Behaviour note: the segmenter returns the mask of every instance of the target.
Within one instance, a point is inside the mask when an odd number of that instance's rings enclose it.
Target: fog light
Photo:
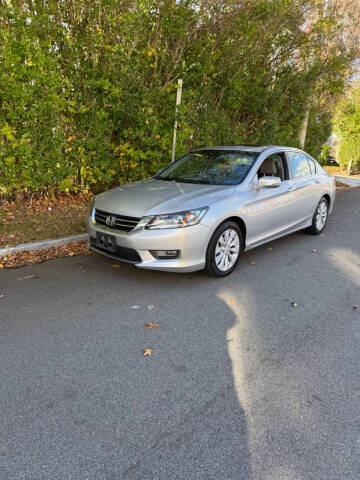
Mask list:
[[[175,259],[179,257],[180,250],[150,250],[150,252],[154,257],[155,258],[159,260],[164,259]]]

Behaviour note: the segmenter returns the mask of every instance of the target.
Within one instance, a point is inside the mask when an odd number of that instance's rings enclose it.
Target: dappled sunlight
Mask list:
[[[327,253],[327,255],[332,264],[344,274],[344,276],[356,284],[360,287],[360,255],[357,253],[349,249],[345,249],[331,248]]]
[[[251,300],[252,298],[250,293],[242,290],[242,296],[245,297],[246,301],[241,303],[236,299],[236,295],[233,294],[229,288],[221,291],[218,295],[219,298],[223,300],[233,313],[236,320],[234,324],[227,332],[227,343],[229,356],[232,362],[232,370],[234,381],[234,387],[240,403],[246,414],[250,407],[247,389],[244,354],[244,341],[248,332],[248,319],[250,313],[244,304],[251,305]]]
[[[256,297],[256,289],[242,286],[241,293],[231,288],[220,290],[217,296],[224,301],[234,316],[234,325],[228,329],[226,337],[228,353],[231,363],[234,386],[234,390],[246,420],[247,426],[249,457],[249,461],[252,473],[251,479],[259,478],[260,471],[262,480],[299,480],[303,478],[300,472],[293,464],[295,452],[290,449],[287,453],[276,456],[276,444],[281,443],[282,436],[294,435],[299,427],[299,413],[304,402],[303,394],[297,387],[296,377],[292,372],[302,370],[301,366],[289,355],[286,360],[275,352],[270,352],[265,336],[266,330],[261,329],[263,317],[258,309],[259,301]],[[315,421],[308,411],[306,423],[311,424]],[[297,389],[297,395],[292,394]],[[275,428],[268,427],[275,424]]]

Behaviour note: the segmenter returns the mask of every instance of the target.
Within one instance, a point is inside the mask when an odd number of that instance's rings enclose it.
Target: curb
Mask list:
[[[43,250],[49,248],[69,244],[75,242],[84,241],[88,240],[89,236],[88,234],[79,234],[75,235],[51,240],[45,240],[41,241],[22,244],[12,247],[4,248],[0,249],[0,257],[6,256],[11,253],[17,253],[25,251],[39,250]]]
[[[358,177],[353,177],[345,176],[335,175],[335,179],[349,186],[350,187],[359,187],[360,185],[360,178]]]

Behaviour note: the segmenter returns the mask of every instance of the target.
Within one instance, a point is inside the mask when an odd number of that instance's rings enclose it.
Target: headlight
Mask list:
[[[181,228],[190,226],[195,225],[200,222],[203,217],[208,209],[208,207],[204,207],[202,208],[196,209],[183,212],[173,213],[171,214],[157,215],[153,217],[145,217],[141,220],[146,220],[145,228],[148,229],[176,228]]]

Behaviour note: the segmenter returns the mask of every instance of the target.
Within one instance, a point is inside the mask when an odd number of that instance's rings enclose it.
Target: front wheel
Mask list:
[[[238,262],[243,245],[243,240],[240,228],[235,222],[230,221],[226,221],[217,228],[212,237],[207,248],[205,271],[212,276],[221,277],[228,275],[234,270]]]
[[[327,199],[323,196],[318,204],[313,217],[311,226],[306,229],[305,232],[310,234],[317,235],[321,233],[325,228],[328,216],[329,206]]]

